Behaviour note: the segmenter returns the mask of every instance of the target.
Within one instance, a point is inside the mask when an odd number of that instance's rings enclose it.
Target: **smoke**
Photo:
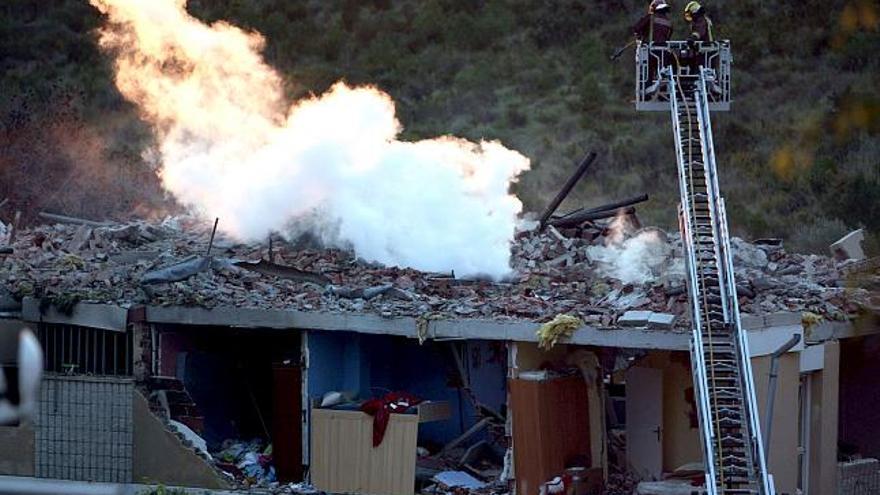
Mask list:
[[[328,244],[353,247],[358,256],[388,265],[406,266],[429,271],[455,270],[456,274],[500,277],[509,272],[510,248],[521,203],[508,189],[529,166],[528,159],[496,142],[474,143],[451,137],[413,142],[399,141],[400,126],[391,97],[373,87],[352,87],[340,82],[324,94],[289,104],[284,100],[281,77],[261,59],[264,38],[221,21],[207,26],[186,13],[184,0],[91,0],[111,21],[101,33],[101,46],[116,56],[116,84],[125,97],[137,104],[144,118],[153,125],[159,138],[160,177],[165,188],[182,203],[209,217],[219,216],[222,230],[243,240],[259,240],[272,231],[290,232],[308,227]]]
[[[644,229],[628,237],[612,228],[611,242],[604,246],[592,246],[588,248],[588,256],[597,263],[597,269],[602,274],[616,279],[626,284],[633,284],[644,285],[657,280],[663,276],[670,277],[683,275],[683,267],[681,260],[673,258],[673,249],[664,232],[658,229]]]

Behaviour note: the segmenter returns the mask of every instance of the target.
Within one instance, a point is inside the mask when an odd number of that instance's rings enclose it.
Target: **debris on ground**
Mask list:
[[[229,439],[223,442],[219,451],[213,453],[214,462],[217,467],[230,476],[237,482],[243,486],[250,487],[267,487],[276,483],[275,469],[272,463],[272,444],[266,446],[262,440],[256,439],[247,442]]]
[[[625,311],[648,311],[674,317],[674,325],[667,316],[655,327],[686,330],[689,324],[681,241],[679,236],[654,228],[638,228],[639,222],[627,214],[603,221],[586,221],[576,228],[519,231],[511,247],[511,274],[505,280],[459,279],[448,273],[427,273],[408,268],[386,267],[356,257],[355,253],[337,248],[300,247],[302,243],[275,241],[274,246],[241,243],[217,233],[210,257],[205,255],[211,232],[209,224],[187,217],[174,217],[158,223],[142,222],[87,225],[55,224],[19,230],[11,246],[13,252],[0,258],[0,278],[7,293],[15,298],[36,297],[55,304],[69,301],[131,305],[225,307],[334,312],[372,313],[387,317],[509,319],[548,321],[553,315],[568,314],[598,328],[615,328]],[[856,262],[823,256],[787,253],[778,240],[747,241],[732,239],[741,312],[758,315],[780,312],[809,312],[828,320],[844,320],[863,309],[871,300],[867,289],[848,283],[848,267]],[[868,277],[880,279],[876,269]]]

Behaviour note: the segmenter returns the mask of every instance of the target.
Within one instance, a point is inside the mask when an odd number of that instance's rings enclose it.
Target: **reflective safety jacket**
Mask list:
[[[672,21],[664,14],[645,14],[632,28],[632,32],[636,38],[645,42],[651,41],[654,43],[666,43],[671,37],[673,28]]]
[[[690,33],[687,40],[693,41],[710,42],[714,42],[714,36],[712,30],[712,21],[704,14],[699,14],[693,17],[690,27]]]

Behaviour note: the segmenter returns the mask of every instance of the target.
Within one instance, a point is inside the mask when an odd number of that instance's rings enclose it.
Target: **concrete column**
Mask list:
[[[840,348],[838,342],[826,342],[825,346],[823,370],[814,372],[811,377],[810,430],[810,468],[808,490],[809,495],[815,495],[837,493],[837,462]]]
[[[152,362],[152,335],[150,325],[146,323],[140,322],[129,325],[133,333],[132,337],[133,347],[132,357],[133,361],[133,376],[137,382],[144,382],[151,374]]]
[[[799,353],[789,352],[779,358],[778,374],[774,404],[774,415],[772,419],[769,451],[764,453],[768,458],[768,470],[773,475],[777,493],[795,493],[797,488],[798,466],[798,429]],[[753,377],[761,427],[765,425],[771,356],[762,356],[751,359]],[[766,436],[767,432],[762,430],[762,435]]]
[[[134,307],[129,310],[127,320],[127,327],[133,332],[132,341],[133,378],[138,382],[142,382],[150,376],[152,371],[152,355],[153,347],[151,325],[144,320],[146,315],[144,307]]]

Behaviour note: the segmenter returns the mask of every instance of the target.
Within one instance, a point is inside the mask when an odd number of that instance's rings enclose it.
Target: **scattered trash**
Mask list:
[[[265,487],[276,481],[275,469],[272,463],[272,444],[264,447],[261,439],[255,439],[249,442],[245,442],[233,440],[225,440],[222,445],[222,450],[213,454],[215,465],[241,483],[247,486],[260,486]]]
[[[446,471],[436,474],[432,479],[447,489],[462,488],[470,490],[477,490],[485,487],[486,483],[480,481],[469,474],[461,471]]]
[[[285,485],[281,486],[278,491],[284,494],[309,495],[314,495],[318,494],[323,493],[310,484],[305,482],[298,483],[292,483]]]
[[[576,330],[584,326],[584,322],[578,317],[566,314],[558,314],[552,321],[542,324],[537,333],[539,347],[543,349],[551,349],[558,341],[570,338]]]

